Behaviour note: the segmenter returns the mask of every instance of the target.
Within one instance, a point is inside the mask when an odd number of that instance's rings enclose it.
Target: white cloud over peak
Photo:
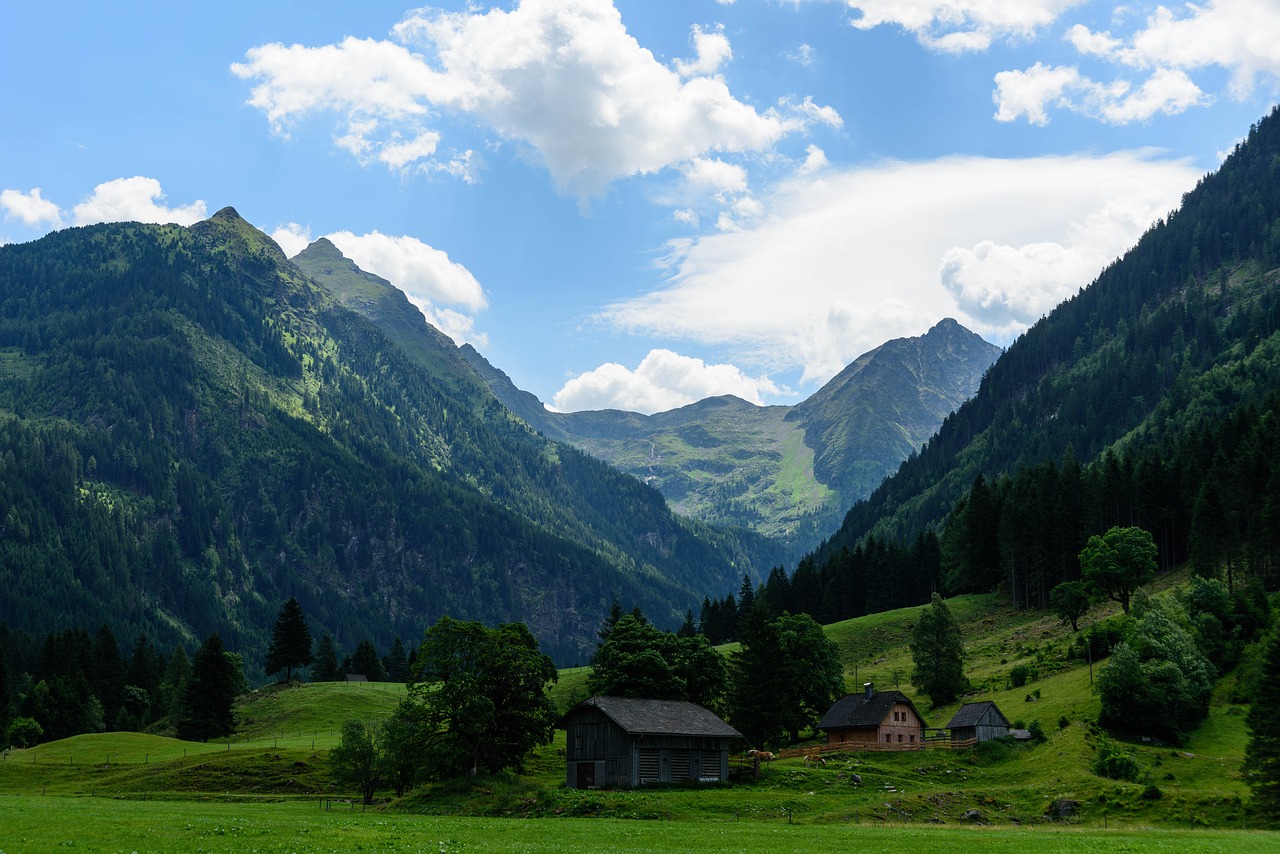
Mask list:
[[[510,10],[452,12],[415,10],[394,28],[391,41],[349,38],[337,44],[318,47],[270,44],[249,49],[245,62],[232,65],[234,74],[254,82],[249,103],[263,112],[276,133],[286,133],[298,118],[329,111],[343,117],[336,141],[364,162],[379,160],[396,170],[431,164],[443,139],[437,121],[442,111],[459,112],[536,151],[559,190],[584,198],[600,195],[610,182],[630,176],[654,173],[709,154],[762,152],[815,121],[831,123],[833,112],[810,102],[785,114],[773,108],[762,112],[735,98],[716,70],[733,55],[728,39],[719,28],[693,28],[695,58],[664,65],[630,35],[611,0],[521,0]]]
[[[650,414],[680,407],[709,397],[730,394],[759,405],[763,405],[762,394],[780,394],[780,389],[766,376],[750,377],[731,364],[707,364],[701,359],[684,356],[667,349],[650,350],[634,371],[616,363],[607,363],[571,379],[554,396],[554,408],[560,411],[619,409]]]
[[[26,193],[12,189],[0,190],[0,206],[3,210],[6,218],[16,219],[24,225],[31,228],[46,226],[56,229],[62,225],[61,211],[56,204],[42,197],[41,188],[37,187]]]
[[[1176,206],[1181,194],[1194,185],[1198,172],[1185,163],[1156,160],[1149,152],[1124,152],[1100,157],[1068,156],[1004,160],[960,156],[924,163],[888,163],[852,170],[827,169],[789,180],[765,199],[766,215],[730,230],[673,244],[669,281],[655,291],[606,306],[596,318],[614,329],[726,347],[734,363],[770,373],[799,367],[803,383],[823,382],[859,355],[892,337],[922,334],[940,318],[949,315],[992,340],[1007,341],[1088,282],[1111,260],[1129,248],[1152,222]]]
[[[868,29],[887,24],[895,24],[914,34],[921,43],[933,49],[953,53],[986,50],[995,40],[1030,37],[1039,29],[1053,23],[1065,12],[1086,0],[844,0],[845,5],[859,14],[851,22],[858,29]]]
[[[186,206],[170,207],[164,204],[165,196],[159,181],[153,178],[137,176],[129,178],[120,178],[97,185],[90,196],[72,209],[72,219],[77,226],[103,222],[135,221],[153,223],[174,223],[186,226],[207,218],[206,203],[200,199]]]
[[[410,236],[391,236],[375,231],[360,236],[345,230],[324,235],[347,257],[363,270],[385,279],[404,292],[409,300],[421,310],[427,321],[459,344],[469,342],[477,346],[487,346],[487,335],[476,330],[474,313],[487,307],[487,298],[480,284],[466,267],[450,259],[447,253]],[[309,228],[290,222],[275,229],[270,235],[289,258],[295,256],[314,241]]]

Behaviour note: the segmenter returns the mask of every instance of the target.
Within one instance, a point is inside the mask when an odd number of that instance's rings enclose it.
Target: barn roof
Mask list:
[[[994,710],[995,714],[1003,721],[1005,726],[1009,726],[1009,721],[998,708],[993,701],[984,701],[975,703],[966,703],[959,709],[945,728],[956,728],[973,727],[979,725],[989,710]]]
[[[557,724],[557,728],[565,728],[570,717],[580,710],[591,708],[598,709],[626,732],[633,735],[658,734],[742,738],[742,734],[708,709],[687,701],[660,700],[598,696],[584,701],[568,711]]]
[[[829,709],[818,724],[818,728],[822,730],[879,726],[887,716],[894,705],[900,703],[909,705],[923,724],[924,719],[909,698],[898,690],[883,692],[862,692],[846,694]]]

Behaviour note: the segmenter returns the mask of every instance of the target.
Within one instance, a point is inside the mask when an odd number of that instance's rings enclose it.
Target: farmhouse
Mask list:
[[[924,748],[924,720],[909,698],[898,691],[876,692],[871,682],[864,684],[864,692],[847,694],[831,707],[818,724],[818,728],[827,733],[828,745],[839,745],[852,749],[875,750],[911,750]]]
[[[977,703],[967,703],[961,706],[946,727],[949,731],[952,747],[971,746],[977,743],[1007,736],[1011,734],[1009,721],[991,700]]]
[[[727,779],[729,744],[743,735],[710,711],[690,702],[597,696],[576,705],[557,722],[557,728],[566,729],[566,785],[581,789],[608,786],[638,786],[645,783],[696,780],[711,781]]]

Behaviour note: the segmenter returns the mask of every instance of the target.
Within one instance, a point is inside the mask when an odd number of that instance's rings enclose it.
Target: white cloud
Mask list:
[[[554,395],[554,408],[560,411],[619,409],[650,414],[679,407],[713,396],[730,394],[762,406],[762,394],[780,394],[780,389],[766,376],[750,377],[731,364],[707,364],[701,359],[684,356],[667,349],[655,349],[649,352],[634,371],[615,363],[607,363],[571,379]]]
[[[1251,0],[1211,0],[1203,5],[1188,3],[1177,12],[1161,4],[1138,28],[1126,33],[1098,32],[1075,23],[1065,37],[1082,56],[1108,62],[1123,70],[1120,78],[1106,85],[1087,78],[1072,67],[1047,68],[1040,63],[1024,71],[1007,71],[996,75],[997,120],[1009,121],[1024,115],[1034,124],[1047,124],[1046,106],[1066,109],[1114,124],[1143,121],[1160,113],[1175,114],[1213,100],[1189,74],[1202,69],[1219,68],[1230,74],[1229,92],[1240,100],[1252,93],[1260,77],[1280,80],[1280,3]],[[1141,84],[1130,78],[1135,71],[1147,74]],[[1113,24],[1123,24],[1128,16],[1118,15]]]
[[[741,193],[747,189],[747,172],[743,167],[717,159],[695,158],[682,166],[681,171],[689,185],[715,193]]]
[[[783,54],[786,58],[791,60],[804,67],[812,67],[815,52],[813,47],[807,43],[803,43],[793,52]]]
[[[790,180],[765,199],[767,214],[749,225],[673,245],[669,281],[656,291],[607,306],[596,319],[617,329],[727,347],[734,364],[771,373],[799,366],[806,384],[826,380],[855,357],[892,337],[921,334],[943,316],[955,316],[978,333],[1006,342],[1064,297],[1085,285],[1112,259],[1132,244],[1153,221],[1175,207],[1182,193],[1194,185],[1198,172],[1185,163],[1155,160],[1150,153],[1125,152],[1101,157],[1073,156],[1007,160],[961,157],[912,164],[892,162],[855,170],[828,169]]]
[[[176,223],[180,225],[191,225],[207,217],[205,201],[198,200],[186,206],[168,207],[162,203],[165,197],[160,182],[153,178],[136,176],[131,178],[120,178],[97,185],[92,195],[73,208],[72,214],[75,224],[82,225],[105,222],[135,221],[153,223]]]
[[[722,25],[709,32],[696,24],[692,28],[692,37],[697,57],[693,62],[676,59],[674,63],[677,72],[683,77],[703,76],[716,74],[724,63],[731,59],[733,55],[729,40],[724,34]]]
[[[819,171],[829,165],[829,161],[824,151],[816,145],[810,144],[806,150],[806,158],[797,171],[799,175],[804,176]]]
[[[1081,4],[1085,0],[844,0],[847,6],[860,14],[851,23],[862,30],[886,24],[895,24],[914,34],[921,43],[934,49],[949,52],[985,50],[997,39],[1028,38],[1039,29],[1053,23],[1068,9]]]
[[[687,208],[682,208],[673,211],[673,218],[678,222],[685,225],[696,228],[699,224],[700,218],[694,210]]]
[[[342,252],[362,269],[386,279],[405,292],[415,304],[440,304],[458,306],[474,312],[486,308],[487,300],[480,284],[466,267],[451,260],[446,253],[410,236],[389,236],[376,231],[359,236],[349,231],[339,231],[326,235]]]
[[[449,13],[436,10],[412,11],[393,31],[394,41],[348,38],[338,44],[318,47],[272,44],[255,47],[231,70],[254,84],[249,103],[263,112],[276,132],[285,134],[298,118],[330,111],[343,117],[337,142],[365,162],[380,160],[399,170],[432,159],[433,120],[440,110],[457,111],[482,122],[506,138],[527,143],[545,165],[559,189],[583,199],[600,194],[612,180],[653,173],[711,154],[765,152],[787,134],[802,131],[813,121],[832,121],[831,113],[806,101],[800,112],[784,116],[774,109],[761,112],[734,97],[715,70],[732,55],[728,40],[720,30],[693,30],[697,58],[667,67],[629,34],[611,0],[522,0],[513,9]]]
[[[1204,101],[1205,95],[1181,69],[1159,68],[1135,91],[1126,80],[1103,84],[1082,76],[1077,68],[1068,66],[1050,67],[1037,63],[1024,71],[1011,70],[995,74],[996,89],[992,97],[997,105],[996,121],[1010,122],[1024,116],[1032,124],[1043,126],[1049,122],[1048,107],[1065,109],[1113,124],[1124,124],[1134,121],[1145,121],[1158,113],[1177,114]]]
[[[288,258],[293,258],[313,242],[310,228],[292,222],[276,227],[276,229],[269,234]]]
[[[61,211],[56,204],[42,197],[40,188],[36,187],[27,193],[7,188],[0,193],[0,208],[3,208],[6,218],[16,219],[24,225],[31,228],[46,226],[55,229],[61,227],[62,223]]]

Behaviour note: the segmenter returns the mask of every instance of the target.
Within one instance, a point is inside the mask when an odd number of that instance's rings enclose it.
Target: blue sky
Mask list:
[[[55,228],[120,219],[192,223],[230,204],[292,254],[325,235],[362,266],[391,280],[457,341],[470,341],[521,386],[562,409],[616,407],[652,412],[725,392],[764,404],[797,402],[858,355],[890,338],[921,334],[947,315],[1002,345],[1088,282],[1224,157],[1276,100],[1280,71],[1280,0],[1208,0],[1197,5],[1025,0],[532,0],[503,3],[275,2],[6,3],[0,16],[0,243],[33,240]]]

